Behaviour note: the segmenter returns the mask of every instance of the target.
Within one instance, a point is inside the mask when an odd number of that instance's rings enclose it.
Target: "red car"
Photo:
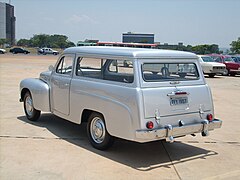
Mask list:
[[[226,65],[226,71],[222,74],[224,75],[228,75],[230,74],[231,76],[235,76],[236,74],[240,74],[240,64],[239,64],[235,62],[234,61],[231,56],[225,55],[213,54],[208,55],[211,56],[215,61],[216,62],[222,63]]]

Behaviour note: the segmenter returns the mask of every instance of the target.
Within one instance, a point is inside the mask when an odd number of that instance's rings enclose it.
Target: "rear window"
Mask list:
[[[144,63],[142,66],[142,73],[144,81],[150,82],[157,81],[157,82],[162,81],[180,81],[195,80],[199,79],[199,75],[196,64],[192,63]]]

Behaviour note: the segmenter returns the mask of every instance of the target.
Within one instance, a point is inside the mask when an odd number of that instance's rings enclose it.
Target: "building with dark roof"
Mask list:
[[[143,33],[135,33],[129,32],[127,33],[123,33],[122,36],[122,42],[125,43],[145,43],[154,44],[154,34],[150,33],[152,34],[147,33],[149,34]]]

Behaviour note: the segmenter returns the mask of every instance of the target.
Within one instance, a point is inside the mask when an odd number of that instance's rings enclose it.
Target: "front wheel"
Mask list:
[[[27,92],[24,96],[24,109],[27,119],[31,120],[29,121],[34,121],[38,120],[39,116],[40,118],[41,111],[35,109],[33,105],[33,102],[32,97],[30,93],[31,92]]]
[[[114,139],[107,131],[104,118],[103,117],[101,114],[95,112],[90,115],[87,126],[87,132],[88,138],[92,146],[97,149],[101,150],[105,150],[112,146]]]
[[[229,74],[229,70],[227,69],[225,69],[223,73],[224,76],[228,76]]]

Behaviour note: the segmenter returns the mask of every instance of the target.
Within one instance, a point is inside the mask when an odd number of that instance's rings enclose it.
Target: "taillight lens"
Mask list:
[[[149,129],[153,129],[154,125],[152,121],[148,121],[146,124],[146,127]]]
[[[210,121],[214,120],[213,119],[213,115],[212,114],[208,114],[207,116],[207,120]]]

